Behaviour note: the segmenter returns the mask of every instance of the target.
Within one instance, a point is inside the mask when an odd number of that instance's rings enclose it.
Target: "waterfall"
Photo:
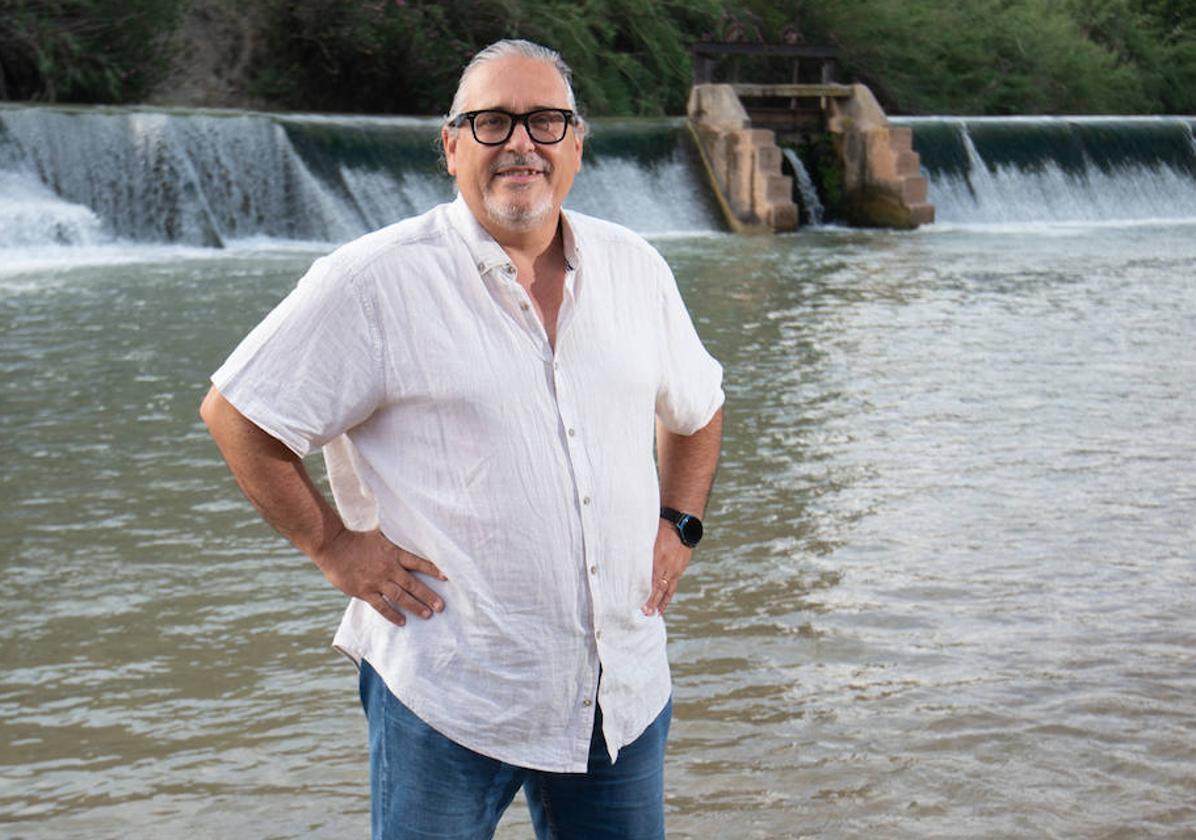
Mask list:
[[[1108,117],[1057,118],[898,118],[892,122],[913,127],[914,145],[930,178],[929,199],[935,205],[938,223],[971,223],[1077,222],[1196,218],[1196,140],[1193,135],[1194,119],[1177,117],[1118,118]]]
[[[438,165],[438,120],[428,118],[335,116],[238,112],[0,105],[0,250],[163,242],[216,248],[243,240],[341,242],[451,199],[454,184]],[[1196,219],[1196,119],[1181,117],[1141,118],[896,118],[893,123],[911,125],[940,223],[973,224],[1154,219]],[[621,223],[646,234],[718,231],[722,227],[682,120],[597,120],[585,142],[584,164],[566,206]],[[785,150],[807,225],[823,221],[823,206],[803,162],[792,150]]]
[[[801,208],[805,216],[804,223],[808,225],[815,226],[822,224],[824,208],[818,196],[814,182],[796,151],[787,147],[783,147],[782,152],[791,169],[800,199]]]
[[[0,248],[127,243],[174,243],[216,247],[255,238],[337,243],[417,213],[454,196],[453,181],[438,167],[439,120],[407,117],[381,118],[132,109],[0,106]],[[644,233],[719,230],[718,217],[698,175],[680,120],[598,122],[586,143],[585,162],[566,206],[619,222]]]

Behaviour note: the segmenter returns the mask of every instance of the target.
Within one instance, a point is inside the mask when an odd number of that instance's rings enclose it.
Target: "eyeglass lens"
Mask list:
[[[520,115],[533,141],[544,143],[555,143],[563,139],[567,124],[566,114],[558,110],[533,111],[526,115]],[[472,126],[475,137],[479,142],[495,144],[505,142],[513,131],[514,120],[518,117],[502,111],[482,111],[477,113],[472,121]]]

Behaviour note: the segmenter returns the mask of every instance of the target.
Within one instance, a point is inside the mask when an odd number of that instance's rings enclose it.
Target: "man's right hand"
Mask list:
[[[443,600],[416,577],[416,573],[447,580],[434,564],[395,546],[378,531],[360,532],[348,530],[336,511],[313,484],[298,455],[247,418],[213,386],[205,398],[200,412],[243,492],[268,522],[314,561],[329,581],[347,594],[362,599],[393,624],[401,626],[407,621],[404,611],[426,618],[444,609]]]
[[[376,530],[365,532],[343,529],[313,560],[330,582],[343,592],[364,601],[385,618],[398,626],[406,624],[406,611],[427,620],[444,609],[444,601],[439,595],[421,581],[417,574],[430,576],[442,581],[447,579],[435,564],[397,546]]]

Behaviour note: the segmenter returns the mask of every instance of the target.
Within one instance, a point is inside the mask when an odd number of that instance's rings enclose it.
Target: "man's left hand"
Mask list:
[[[652,580],[652,588],[648,601],[642,606],[642,612],[649,616],[657,614],[663,615],[673,596],[677,591],[680,579],[684,573],[692,555],[692,549],[682,543],[676,529],[672,523],[661,518],[654,546]]]

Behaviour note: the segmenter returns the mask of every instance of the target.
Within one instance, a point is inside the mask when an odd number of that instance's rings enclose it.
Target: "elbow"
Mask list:
[[[213,385],[203,399],[199,408],[199,415],[209,430],[213,430],[217,421],[220,410],[225,401],[223,397]]]

